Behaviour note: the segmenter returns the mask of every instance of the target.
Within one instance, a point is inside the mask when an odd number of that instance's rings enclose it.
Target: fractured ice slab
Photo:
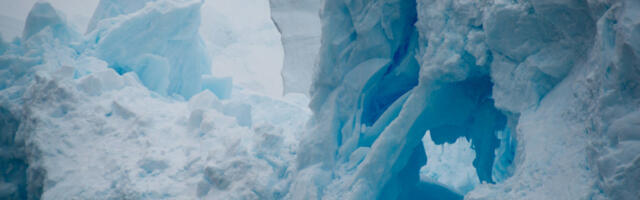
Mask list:
[[[144,8],[130,14],[102,20],[90,37],[97,42],[95,46],[95,53],[97,57],[108,62],[109,66],[121,74],[128,72],[135,72],[145,86],[163,95],[178,95],[188,98],[205,88],[203,84],[203,76],[211,74],[210,61],[203,42],[199,35],[201,1],[159,1],[146,4]],[[208,88],[214,88],[211,81],[207,81]],[[215,93],[224,89],[214,89]],[[228,83],[222,85],[229,87]]]

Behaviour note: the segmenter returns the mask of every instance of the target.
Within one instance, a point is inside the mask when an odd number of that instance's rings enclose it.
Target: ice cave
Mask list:
[[[640,200],[640,0],[0,0],[0,200],[70,199],[357,200],[492,200],[497,199]]]

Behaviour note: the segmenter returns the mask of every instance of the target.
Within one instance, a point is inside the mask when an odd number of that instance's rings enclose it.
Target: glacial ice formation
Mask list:
[[[96,41],[95,50],[96,57],[106,61],[114,69],[121,74],[132,71],[136,72],[143,84],[149,88],[161,94],[168,95],[176,94],[188,98],[197,93],[203,89],[203,82],[212,83],[211,78],[210,61],[206,49],[198,31],[200,24],[200,8],[203,2],[197,1],[161,1],[150,3],[139,11],[126,15],[118,15],[114,18],[106,18],[99,21],[95,31],[90,33],[91,41]],[[222,98],[227,98],[228,94],[215,87],[207,88]],[[131,5],[137,5],[136,1],[131,1]]]
[[[476,1],[456,0],[356,1],[326,0],[321,11],[322,36],[318,67],[311,90],[311,108],[314,114],[310,123],[311,129],[304,133],[300,145],[308,147],[298,151],[296,170],[289,195],[293,199],[405,199],[428,198],[509,199],[638,199],[638,148],[637,115],[640,59],[638,2],[633,0],[605,1]],[[476,155],[471,166],[431,166],[422,174],[445,175],[452,170],[467,171],[468,167],[475,168],[477,175],[472,191],[456,189],[466,177],[438,182],[420,180],[420,168],[430,161],[430,156],[444,156],[425,154],[421,140],[427,131],[434,144],[457,143],[462,138],[469,140]]]
[[[322,2],[319,0],[269,0],[271,9],[271,18],[281,34],[282,42],[285,53],[282,73],[284,93],[299,93],[308,94],[311,84],[316,58],[320,45],[320,23],[319,12]]]
[[[287,193],[290,176],[289,163],[293,160],[297,143],[293,132],[301,129],[310,111],[291,99],[276,99],[244,90],[231,92],[230,80],[214,78],[210,73],[208,56],[198,33],[201,1],[162,0],[147,4],[138,10],[102,19],[93,30],[84,37],[68,25],[64,17],[47,2],[36,3],[27,21],[24,37],[12,42],[2,42],[0,60],[0,180],[0,199],[219,199],[279,199]],[[283,111],[274,115],[273,110]]]

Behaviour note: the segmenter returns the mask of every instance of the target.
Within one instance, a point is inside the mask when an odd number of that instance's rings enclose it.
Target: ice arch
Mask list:
[[[480,181],[491,183],[496,181],[491,174],[509,175],[507,170],[502,170],[512,159],[502,157],[512,154],[499,152],[512,152],[514,148],[500,148],[501,144],[511,140],[510,135],[499,138],[499,133],[509,132],[507,115],[496,108],[492,97],[494,85],[488,68],[493,59],[491,54],[479,58],[472,52],[457,47],[440,53],[451,55],[425,59],[419,55],[439,54],[435,50],[442,45],[428,40],[426,35],[417,28],[419,4],[414,1],[346,1],[334,0],[325,2],[321,15],[323,23],[319,61],[311,91],[312,101],[310,105],[315,114],[310,124],[312,129],[304,135],[297,161],[298,173],[292,184],[290,196],[294,199],[302,199],[318,197],[333,199],[399,199],[423,197],[461,198],[461,194],[450,186],[435,182],[420,181],[419,170],[428,160],[421,141],[426,131],[430,131],[435,144],[451,143],[459,138],[470,140],[475,156],[472,164]]]

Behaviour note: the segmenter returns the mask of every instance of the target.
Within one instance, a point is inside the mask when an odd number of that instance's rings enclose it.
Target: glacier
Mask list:
[[[322,30],[318,62],[312,83],[310,107],[314,113],[300,144],[309,148],[301,149],[296,160],[296,174],[289,194],[292,199],[583,199],[637,199],[638,173],[637,126],[617,123],[635,124],[640,119],[634,118],[638,101],[638,44],[638,1],[492,1],[441,0],[395,1],[357,1],[325,0],[320,11]],[[468,149],[446,145],[468,145],[460,139],[469,141],[475,156],[459,156]],[[444,155],[458,163],[435,166]],[[467,175],[470,167],[475,168],[475,180],[467,182]],[[428,145],[445,145],[443,152],[435,152]],[[423,180],[425,176],[448,176],[442,180]],[[462,174],[450,176],[452,170]]]
[[[298,0],[99,0],[85,30],[53,4],[41,0],[33,5],[20,31],[12,20],[0,18],[3,32],[19,32],[0,37],[0,199],[429,199],[640,199],[640,1],[634,0]]]

